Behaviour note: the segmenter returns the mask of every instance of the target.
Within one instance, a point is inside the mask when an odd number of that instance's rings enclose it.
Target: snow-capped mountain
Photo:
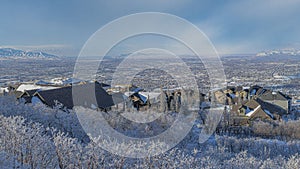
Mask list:
[[[275,56],[279,55],[292,56],[300,55],[300,50],[292,49],[275,49],[277,50],[273,50],[261,52],[256,54],[256,56]]]
[[[0,58],[31,58],[48,59],[55,59],[59,57],[55,55],[54,55],[39,51],[25,51],[17,49],[9,48],[0,48]]]

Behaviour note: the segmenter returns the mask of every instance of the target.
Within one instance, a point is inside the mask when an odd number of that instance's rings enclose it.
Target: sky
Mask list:
[[[300,0],[229,0],[225,1],[199,0],[153,0],[149,1],[141,0],[91,0],[87,1],[77,0],[51,0],[46,1],[34,0],[2,0],[0,8],[0,47],[12,47],[24,49],[42,49],[56,54],[76,56],[90,36],[104,25],[118,18],[123,16],[140,12],[160,12],[172,14],[185,19],[198,27],[201,31],[205,33],[220,54],[241,54],[254,53],[266,50],[289,48],[293,48],[300,49],[300,9]],[[141,43],[146,43],[145,40]]]

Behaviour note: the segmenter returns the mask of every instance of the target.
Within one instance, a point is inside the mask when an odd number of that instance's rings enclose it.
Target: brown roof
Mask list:
[[[238,111],[242,106],[241,104],[233,104],[231,108],[231,112],[237,113]]]
[[[252,119],[250,120],[259,118],[262,119],[271,119],[271,117],[263,110],[262,109],[261,107],[259,108],[248,118]]]
[[[252,99],[250,100],[244,104],[246,106],[252,109],[253,109],[257,108],[260,104],[256,101]]]
[[[262,118],[266,119],[267,118],[271,118],[269,114],[264,111],[266,110],[270,111],[271,115],[272,114],[274,113],[270,107],[269,106],[271,105],[263,104],[266,102],[263,102],[263,101],[259,99],[260,100],[256,99],[257,100],[252,99],[250,100],[243,105],[246,106],[250,108],[250,109],[254,109],[258,107],[259,106],[260,106],[250,117],[250,119],[257,118]]]

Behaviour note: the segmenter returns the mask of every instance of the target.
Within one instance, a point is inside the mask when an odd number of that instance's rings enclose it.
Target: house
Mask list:
[[[227,105],[239,104],[243,101],[248,100],[248,96],[249,90],[244,88],[245,87],[240,86],[234,87],[236,86],[227,86],[226,89],[217,91],[215,93],[215,97],[218,102],[219,103]]]
[[[261,95],[253,95],[252,99],[245,101],[241,102],[243,103],[231,105],[230,116],[230,120],[231,120],[230,124],[235,125],[242,125],[246,124],[245,121],[245,116],[249,124],[253,120],[257,119],[266,120],[281,120],[281,116],[285,114],[286,113],[286,109],[275,103],[271,103],[261,99],[262,98],[260,97],[265,98],[264,94],[266,96],[269,91],[267,90],[260,90],[260,89],[257,91],[261,93]]]
[[[274,105],[276,105],[284,109],[286,114],[290,112],[291,106],[292,98],[287,95],[284,94],[280,92],[271,91],[267,90],[269,91],[266,91],[258,97],[262,100],[262,101],[270,103]]]
[[[248,101],[246,101],[242,102],[244,103],[231,105],[231,109],[230,111],[229,118],[227,118],[229,125],[239,126],[240,125],[247,125],[251,123],[251,121],[253,121],[257,119],[264,120],[275,120],[280,119],[278,115],[272,111],[274,110],[272,109],[273,105],[265,104],[264,103],[264,102],[260,100],[259,103],[256,99],[252,99]]]
[[[140,92],[144,91],[143,89],[135,86],[132,86],[128,89],[130,90],[129,92],[125,92],[125,94],[129,99],[130,97],[131,103],[132,101],[133,107],[134,107],[138,110],[141,109],[139,108],[147,105],[150,106],[150,104],[149,97],[143,93]]]
[[[215,94],[217,101],[220,103],[224,102],[225,98],[225,104],[230,106],[230,110],[227,118],[223,119],[228,122],[223,124],[232,125],[246,125],[250,124],[253,120],[257,119],[266,120],[281,120],[281,116],[289,112],[291,105],[292,99],[288,96],[280,92],[275,92],[257,85],[255,85],[248,88],[242,87],[237,87],[229,86],[225,89],[216,91]]]
[[[106,110],[110,109],[110,107],[114,105],[114,102],[112,96],[107,93],[101,86],[98,82],[93,82],[95,83],[88,83],[80,85],[70,86],[55,89],[39,91],[35,92],[33,96],[37,98],[43,103],[51,107],[53,107],[60,104],[64,107],[68,109],[72,109],[75,106],[81,106],[94,109]]]
[[[267,110],[263,108],[256,100],[252,99],[243,104],[243,111],[244,111],[246,116],[249,117],[249,120],[261,119],[264,120],[269,120],[273,119],[274,116],[268,111],[264,111]]]

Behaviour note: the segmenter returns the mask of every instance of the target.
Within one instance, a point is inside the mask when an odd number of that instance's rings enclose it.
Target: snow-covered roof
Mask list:
[[[0,93],[9,92],[9,90],[6,86],[5,88],[0,87]]]
[[[35,90],[33,89],[47,90],[59,88],[60,87],[46,86],[41,86],[33,84],[22,84],[15,90],[18,91],[24,92],[26,90]]]
[[[251,117],[260,107],[261,109],[261,105],[258,106],[253,110],[246,114],[246,116]]]

